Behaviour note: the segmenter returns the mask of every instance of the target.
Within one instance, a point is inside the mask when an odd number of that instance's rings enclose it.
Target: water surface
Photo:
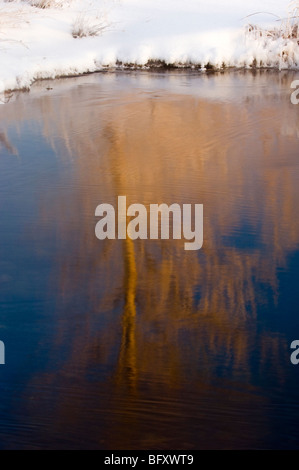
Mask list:
[[[36,83],[29,94],[19,94],[0,110],[0,339],[6,344],[6,365],[0,367],[0,449],[276,449],[299,448],[298,368],[290,363],[290,343],[299,337],[299,213],[298,108],[290,103],[292,73],[231,73],[207,76],[188,73],[142,73],[98,74],[79,78]],[[102,203],[116,204],[118,195],[126,195],[128,203],[204,204],[204,245],[200,251],[186,252],[181,240],[97,240],[95,236],[95,208]]]

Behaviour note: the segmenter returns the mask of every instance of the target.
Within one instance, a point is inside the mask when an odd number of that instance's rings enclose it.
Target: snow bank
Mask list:
[[[37,78],[52,78],[62,75],[71,75],[100,70],[104,67],[111,67],[132,64],[143,66],[150,61],[162,61],[168,64],[186,64],[191,63],[204,66],[210,64],[217,66],[238,66],[263,65],[283,68],[299,66],[299,56],[297,40],[266,37],[254,38],[253,34],[245,34],[245,25],[249,22],[258,23],[270,29],[277,25],[276,18],[286,16],[288,0],[255,0],[246,3],[241,0],[208,0],[128,0],[0,0],[0,92],[10,89],[29,87]],[[53,4],[51,8],[39,8],[31,5],[46,2]],[[246,16],[259,11],[268,12],[248,18]],[[87,37],[78,37],[78,27],[83,36],[86,32]]]

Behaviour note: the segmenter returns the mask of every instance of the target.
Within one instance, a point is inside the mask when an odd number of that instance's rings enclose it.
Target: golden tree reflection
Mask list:
[[[131,89],[118,89],[116,98],[97,85],[84,89],[76,86],[66,94],[33,98],[30,110],[23,108],[23,120],[29,113],[32,123],[42,116],[42,133],[72,174],[64,175],[56,196],[46,188],[40,203],[39,231],[48,231],[51,223],[62,248],[55,261],[55,269],[49,290],[56,293],[57,311],[52,315],[57,324],[52,356],[69,344],[62,369],[83,375],[103,364],[108,366],[104,398],[100,391],[102,386],[97,383],[95,395],[91,394],[90,407],[97,408],[97,392],[108,406],[111,416],[104,439],[107,445],[110,432],[114,434],[113,443],[127,448],[133,438],[142,446],[155,445],[155,439],[135,415],[146,415],[144,402],[151,408],[158,427],[164,410],[176,409],[173,422],[183,422],[186,411],[178,397],[188,395],[191,416],[199,402],[212,406],[208,396],[215,380],[226,370],[242,390],[244,381],[250,383],[254,374],[250,364],[254,351],[259,350],[261,373],[269,368],[267,358],[271,357],[279,380],[283,380],[279,339],[266,333],[260,334],[256,323],[259,306],[276,300],[278,293],[276,269],[284,266],[288,255],[299,246],[299,219],[296,215],[299,192],[298,172],[293,171],[298,154],[294,150],[294,137],[299,126],[296,110],[285,100],[276,101],[273,97],[248,97],[240,102],[221,102],[175,93],[157,96],[157,90],[147,93]],[[94,234],[96,205],[103,202],[116,204],[118,195],[126,195],[129,203],[204,203],[204,248],[199,252],[185,253],[182,241],[98,241]],[[74,426],[84,419],[85,409],[79,398],[57,395],[58,415]],[[244,408],[244,421],[238,424],[241,434],[252,419],[259,420],[257,408],[264,399],[247,392],[241,393],[231,390],[232,398]],[[225,386],[215,392],[228,408],[228,415],[222,419],[229,427],[231,395]],[[46,374],[41,381],[50,385],[56,382],[56,372]],[[260,438],[252,432],[252,443]],[[71,310],[81,312],[73,318]],[[266,297],[262,286],[268,288]]]

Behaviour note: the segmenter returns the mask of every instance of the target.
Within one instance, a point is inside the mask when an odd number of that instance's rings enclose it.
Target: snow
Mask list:
[[[149,60],[159,60],[171,64],[185,64],[190,62],[204,66],[209,63],[219,67],[223,62],[228,66],[250,66],[254,60],[259,64],[284,68],[297,67],[299,63],[299,48],[296,40],[274,39],[267,37],[254,38],[253,34],[245,35],[245,25],[251,22],[270,29],[278,26],[277,17],[286,17],[289,0],[253,0],[247,3],[241,0],[149,0],[56,0],[56,7],[43,9],[30,6],[30,0],[0,1],[0,93],[5,90],[28,87],[38,78],[52,78],[63,75],[73,75],[100,70],[104,67],[114,67],[117,63],[145,65]],[[78,38],[72,36],[73,24],[83,23],[85,29],[96,26],[105,27],[100,35]],[[268,13],[251,16],[247,16],[260,11]]]

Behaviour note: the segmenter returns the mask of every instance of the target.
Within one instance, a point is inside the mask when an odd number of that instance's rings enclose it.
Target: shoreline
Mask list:
[[[284,5],[279,0],[274,0],[270,13],[252,13],[260,8],[260,2],[256,1],[249,6],[240,1],[229,0],[224,4],[218,0],[207,5],[195,0],[185,3],[180,0],[168,0],[162,3],[157,0],[108,0],[91,0],[87,3],[82,0],[47,0],[47,5],[43,7],[45,0],[0,0],[0,96],[19,90],[28,90],[37,80],[79,76],[89,73],[144,70],[164,71],[175,70],[193,70],[197,73],[212,73],[238,69],[256,69],[299,70],[299,39],[296,22],[292,22],[287,0]]]
[[[23,94],[30,93],[32,87],[40,83],[47,82],[51,83],[60,80],[66,80],[92,76],[99,74],[118,74],[149,73],[147,74],[155,73],[168,75],[169,74],[184,74],[200,76],[212,76],[220,74],[227,74],[240,73],[245,74],[260,75],[265,73],[278,75],[282,73],[285,74],[294,74],[298,73],[299,78],[299,72],[297,68],[290,68],[280,69],[277,67],[232,67],[218,68],[213,66],[210,68],[203,68],[199,65],[192,64],[180,65],[171,64],[161,65],[142,66],[137,64],[131,64],[116,67],[107,67],[97,70],[88,72],[59,75],[54,77],[46,77],[34,79],[30,85],[31,86],[12,89],[8,89],[0,93],[0,105],[9,103],[13,97],[14,94]],[[46,90],[51,91],[52,87],[47,87]]]

